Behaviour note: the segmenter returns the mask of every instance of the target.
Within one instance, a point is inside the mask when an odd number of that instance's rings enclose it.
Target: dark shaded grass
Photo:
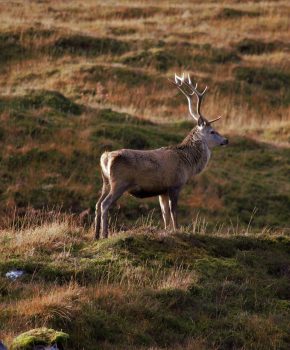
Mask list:
[[[23,96],[4,97],[0,97],[0,113],[3,113],[5,111],[13,111],[21,113],[25,113],[32,109],[39,109],[44,107],[48,107],[52,109],[57,112],[65,114],[74,114],[78,115],[82,112],[80,106],[73,102],[57,91],[36,90],[38,91],[33,91]]]
[[[235,63],[240,61],[240,58],[235,49],[215,48],[208,44],[200,46],[195,44],[187,45],[183,43],[175,43],[174,48],[171,44],[161,48],[156,48],[144,50],[137,52],[130,53],[123,58],[122,57],[122,62],[129,65],[137,67],[152,67],[159,71],[163,72],[167,71],[172,67],[182,67],[183,69],[190,68],[198,63],[203,65],[214,64],[225,64],[231,62]]]
[[[238,19],[244,17],[257,17],[261,15],[261,13],[254,11],[248,11],[240,10],[233,8],[226,7],[222,9],[221,9],[216,16],[216,19],[223,20],[231,20]]]
[[[108,81],[112,82],[113,81],[119,84],[124,84],[132,88],[132,87],[148,85],[153,83],[153,79],[152,75],[146,73],[136,69],[128,69],[124,67],[109,67],[98,65],[95,66],[81,69],[80,72],[85,80],[92,82],[103,82],[105,76]],[[157,85],[161,85],[160,83],[156,82]]]
[[[109,37],[95,37],[87,35],[62,33],[58,31],[42,29],[40,28],[27,28],[29,29],[18,31],[0,33],[0,63],[5,64],[11,63],[42,56],[47,55],[55,57],[59,57],[64,55],[81,56],[93,57],[103,55],[120,55],[132,49],[130,43]]]
[[[289,45],[285,45],[284,43],[277,41],[267,41],[269,42],[247,38],[242,40],[233,46],[237,49],[236,50],[241,54],[252,55],[260,55],[266,53],[270,53],[276,51],[283,51],[289,49]]]
[[[119,55],[127,51],[129,51],[130,47],[128,43],[112,38],[98,38],[82,35],[76,35],[64,36],[56,40],[50,48],[48,48],[49,53],[56,55],[70,54],[74,55],[95,56],[109,54],[115,55]]]
[[[281,104],[281,105],[288,106],[290,102],[290,95],[288,87],[290,83],[290,74],[282,70],[275,68],[269,67],[257,68],[244,66],[235,68],[234,73],[237,80],[244,82],[248,84],[249,90],[258,88],[267,93],[268,100],[273,106]],[[254,94],[252,90],[251,95]]]

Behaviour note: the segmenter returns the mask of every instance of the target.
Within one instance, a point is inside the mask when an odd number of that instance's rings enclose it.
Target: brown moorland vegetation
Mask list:
[[[290,137],[289,3],[285,0],[221,1],[97,1],[14,0],[0,2],[0,303],[0,338],[10,345],[14,336],[32,328],[46,326],[65,331],[70,335],[69,348],[74,349],[289,349],[289,287]],[[181,229],[174,235],[166,234],[160,227],[156,198],[140,202],[125,196],[112,212],[111,219],[114,236],[107,241],[92,243],[91,215],[84,226],[78,215],[89,207],[92,213],[100,187],[98,160],[102,151],[124,147],[143,149],[155,148],[179,142],[194,125],[188,117],[186,101],[167,81],[175,73],[188,72],[202,85],[210,87],[204,105],[204,114],[210,117],[224,116],[215,127],[230,138],[230,147],[215,150],[207,171],[191,181],[181,196],[180,209]],[[4,274],[12,268],[24,269],[25,275],[19,281],[9,281]]]

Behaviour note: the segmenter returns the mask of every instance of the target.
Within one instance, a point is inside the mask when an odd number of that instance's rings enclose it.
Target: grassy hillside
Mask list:
[[[290,342],[289,284],[290,242],[288,237],[262,234],[258,235],[239,235],[201,234],[197,227],[191,231],[181,231],[176,234],[166,234],[152,226],[139,226],[133,230],[93,244],[91,234],[77,225],[71,217],[59,215],[38,226],[32,222],[21,229],[7,228],[1,235],[0,250],[1,254],[0,265],[1,276],[10,268],[19,268],[25,270],[25,275],[14,282],[1,277],[0,298],[0,334],[7,344],[19,333],[37,327],[47,326],[67,332],[70,336],[68,348],[73,349],[228,349],[288,349]]]
[[[79,213],[88,208],[93,210],[101,185],[98,164],[100,155],[103,151],[121,148],[150,149],[180,142],[193,126],[191,122],[181,122],[166,124],[161,127],[157,124],[123,113],[114,112],[110,109],[97,109],[88,111],[86,107],[76,104],[59,93],[47,91],[41,91],[22,96],[4,97],[0,101],[0,109],[8,118],[2,129],[2,143],[0,173],[3,180],[0,186],[1,200],[0,208],[5,211],[8,206],[22,208],[30,206],[36,209],[61,207]],[[206,218],[209,226],[218,225],[236,225],[247,226],[251,220],[253,227],[262,228],[266,226],[282,229],[289,227],[289,215],[286,209],[290,207],[289,184],[289,169],[290,149],[285,146],[278,146],[231,133],[230,137],[230,147],[214,150],[208,170],[190,182],[182,193],[180,211],[182,224],[191,224],[197,215]],[[147,215],[150,209],[156,208],[155,220],[160,218],[157,199],[139,201],[127,196],[119,202],[118,216],[120,224],[131,220],[135,221],[140,214]]]
[[[68,349],[108,349],[285,350],[289,348],[290,184],[290,128],[289,5],[287,0],[223,1],[120,1],[78,0],[66,1],[44,0],[0,1],[0,338],[9,346],[14,336],[33,328],[47,326],[70,334]],[[181,227],[176,234],[165,233],[161,227],[159,207],[156,198],[139,201],[125,195],[111,213],[112,236],[108,241],[93,242],[93,210],[101,188],[99,157],[103,151],[121,148],[150,149],[179,143],[195,124],[189,119],[185,98],[167,81],[175,73],[190,72],[201,88],[208,84],[209,89],[202,111],[210,118],[224,116],[216,125],[218,131],[230,139],[229,147],[214,150],[207,171],[190,181],[181,194],[179,212]],[[20,280],[10,281],[4,274],[12,268],[22,268],[26,273]],[[88,217],[79,216],[85,209],[91,209]]]
[[[208,171],[192,181],[182,195],[181,206],[181,223],[190,224],[197,215],[205,219],[210,227],[217,225],[246,227],[251,220],[253,227],[261,228],[267,226],[282,229],[289,228],[289,219],[285,208],[289,208],[289,88],[289,44],[287,40],[287,2],[227,2],[217,5],[213,2],[172,4],[168,2],[151,3],[125,2],[119,4],[90,1],[83,2],[57,3],[50,1],[24,1],[19,4],[1,4],[0,47],[0,160],[0,212],[18,207],[22,213],[28,205],[36,209],[60,207],[78,213],[90,207],[92,213],[100,189],[99,156],[103,151],[124,147],[143,149],[158,147],[179,142],[194,125],[187,118],[187,106],[182,95],[167,82],[174,72],[190,71],[196,80],[210,88],[204,107],[205,116],[213,117],[221,113],[224,117],[217,127],[230,138],[231,147],[215,151]],[[120,202],[119,223],[128,222],[156,207],[156,200],[140,202],[127,198]],[[154,218],[160,219],[155,211]]]

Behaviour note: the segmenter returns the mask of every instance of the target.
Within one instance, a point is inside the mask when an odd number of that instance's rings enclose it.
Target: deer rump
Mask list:
[[[118,183],[123,183],[127,185],[127,192],[131,195],[138,198],[146,198],[166,194],[171,186],[169,185],[176,183],[176,170],[177,172],[176,162],[171,172],[168,168],[168,163],[165,158],[172,156],[171,151],[166,152],[165,148],[160,148],[162,149],[143,151],[125,149],[113,152],[106,152],[101,159],[101,164],[102,172],[105,178],[110,181],[111,186]]]

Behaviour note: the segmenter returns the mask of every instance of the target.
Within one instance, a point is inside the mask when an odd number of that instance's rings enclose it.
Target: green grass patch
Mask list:
[[[134,34],[138,31],[136,29],[132,27],[128,27],[128,28],[121,26],[123,27],[112,27],[110,30],[110,32],[114,35],[118,36],[122,36]]]
[[[66,97],[60,93],[56,91],[36,90],[22,96],[6,97],[0,97],[0,113],[3,113],[4,110],[9,111],[14,110],[18,112],[26,112],[31,109],[37,109],[45,107],[49,107],[55,111],[65,114],[73,114],[78,115],[82,112],[80,106],[70,100]]]
[[[238,80],[244,81],[250,84],[256,85],[263,88],[267,90],[273,90],[273,91],[282,89],[282,90],[286,88],[290,82],[290,75],[286,72],[272,68],[240,67],[235,68],[235,75]]]
[[[37,30],[34,28],[30,28],[20,31],[9,31],[0,33],[0,63],[3,64],[24,60],[32,57],[37,55],[37,51],[36,47],[38,41],[50,39],[56,32],[52,30],[43,29],[39,28]],[[6,68],[2,67],[4,69]]]
[[[65,36],[61,37],[55,41],[49,51],[51,53],[57,55],[70,54],[75,55],[94,56],[110,54],[114,55],[118,55],[123,53],[129,50],[131,48],[127,42],[118,40],[113,38],[98,38],[77,34],[75,35]]]
[[[93,66],[93,67],[82,69],[81,68],[80,73],[84,75],[84,79],[85,79],[91,82],[104,82],[104,80],[113,81],[119,84],[124,84],[131,88],[133,87],[147,85],[153,83],[153,77],[150,75],[136,69],[129,69],[125,67],[115,67],[97,66]]]
[[[237,52],[234,50],[222,48],[216,48],[206,44],[206,45],[202,46],[202,48],[201,53],[194,55],[193,59],[194,61],[195,62],[203,64],[203,63],[210,64],[224,64],[230,62],[239,62],[240,58]]]
[[[245,225],[251,221],[252,214],[253,218],[251,225],[260,227],[268,225],[278,227],[289,226],[289,220],[285,208],[289,208],[288,184],[287,186],[285,167],[289,163],[287,159],[290,155],[288,148],[283,149],[279,149],[254,141],[236,137],[234,136],[230,146],[226,151],[223,149],[217,150],[213,157],[210,167],[210,171],[217,172],[215,176],[218,179],[222,179],[230,175],[224,175],[230,173],[231,180],[226,182],[221,187],[217,184],[213,186],[215,190],[223,200],[225,213],[229,213],[232,218],[236,217],[239,222]],[[210,185],[213,178],[208,174],[204,174],[203,185],[206,189]],[[231,163],[234,159],[240,170],[238,175],[233,173]],[[271,189],[275,183],[274,179],[279,179],[280,188]],[[223,167],[218,170],[218,165],[221,160],[223,157]],[[256,211],[256,215],[252,213]]]
[[[290,74],[282,70],[270,67],[257,68],[244,66],[235,68],[234,73],[237,80],[244,82],[255,88],[258,88],[265,91],[268,95],[269,102],[273,105],[277,105],[281,104],[285,106],[288,106],[290,102],[290,95],[288,87],[290,83]]]
[[[268,53],[279,50],[284,50],[282,49],[286,46],[282,43],[277,41],[269,42],[247,38],[242,40],[235,45],[236,50],[241,54],[252,55],[260,55],[266,53]]]
[[[10,33],[0,33],[0,64],[4,64],[27,57],[28,55],[28,50],[20,44],[18,35]]]
[[[166,71],[174,66],[185,67],[189,67],[191,58],[189,53],[188,53],[183,49],[179,50],[177,55],[172,49],[155,49],[151,50],[144,50],[140,52],[134,53],[129,54],[122,59],[122,62],[131,66],[140,67],[153,67],[159,71]]]
[[[252,18],[260,16],[260,13],[258,12],[250,11],[238,10],[238,9],[226,7],[219,11],[220,12],[216,15],[216,19],[222,20],[226,20],[237,19],[244,17],[252,17]]]
[[[122,58],[122,63],[138,67],[152,67],[159,71],[168,71],[170,68],[175,67],[190,68],[194,63],[213,64],[222,64],[230,62],[239,62],[240,60],[238,53],[234,50],[221,48],[215,48],[210,45],[205,45],[201,46],[193,44],[191,45],[184,45],[176,43],[175,47],[173,49],[172,45],[168,45],[164,48],[156,48],[142,51],[135,53],[129,53]]]

